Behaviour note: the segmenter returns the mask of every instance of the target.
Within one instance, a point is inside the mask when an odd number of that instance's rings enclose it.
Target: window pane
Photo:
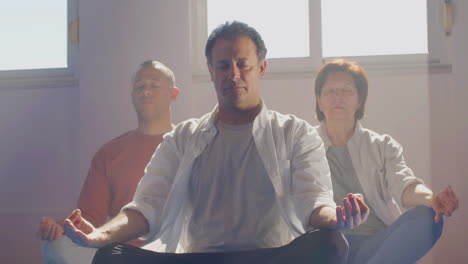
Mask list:
[[[207,0],[207,24],[208,34],[219,25],[227,21],[237,20],[248,24],[255,28],[262,36],[268,49],[267,56],[269,58],[306,57],[310,56],[309,39],[309,15],[308,0],[281,1],[261,0]]]
[[[0,9],[0,33],[2,37],[2,41],[0,41],[0,70],[36,69],[53,68],[62,68],[67,67],[67,0],[49,0],[45,1],[29,0],[6,0],[2,2]]]
[[[427,33],[427,11],[426,0],[322,0],[322,56],[324,57],[382,55],[411,54],[428,54]]]

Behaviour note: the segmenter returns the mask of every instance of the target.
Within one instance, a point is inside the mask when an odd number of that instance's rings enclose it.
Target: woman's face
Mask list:
[[[325,120],[342,121],[355,121],[355,114],[360,106],[359,99],[353,77],[350,73],[344,72],[331,72],[328,76],[322,88],[321,94],[317,98],[319,108],[324,114]]]

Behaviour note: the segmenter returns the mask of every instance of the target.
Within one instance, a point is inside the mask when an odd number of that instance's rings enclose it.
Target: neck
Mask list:
[[[330,120],[326,120],[325,122],[325,126],[327,134],[332,144],[332,145],[339,146],[345,146],[354,133],[355,124],[354,120],[345,121],[341,120],[336,121]]]
[[[172,123],[171,117],[170,116],[166,117],[161,117],[149,119],[138,118],[138,126],[137,130],[143,134],[148,135],[158,135],[166,133],[172,130],[174,126]]]
[[[260,103],[254,107],[247,109],[243,109],[224,107],[219,106],[217,114],[217,119],[227,124],[236,125],[240,125],[247,124],[253,122],[256,117],[260,112],[262,107],[262,103]]]

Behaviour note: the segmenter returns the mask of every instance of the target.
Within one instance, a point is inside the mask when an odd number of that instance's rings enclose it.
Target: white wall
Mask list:
[[[79,87],[71,88],[17,90],[0,90],[0,224],[9,228],[1,230],[2,243],[0,247],[0,263],[38,263],[39,242],[32,238],[41,214],[63,216],[75,206],[77,196],[93,155],[100,145],[137,125],[130,100],[130,77],[138,63],[149,58],[161,60],[174,70],[181,93],[173,108],[175,123],[190,117],[197,117],[211,110],[216,100],[212,85],[208,80],[192,82],[190,62],[191,49],[189,0],[140,0],[136,2],[108,0],[79,0],[80,30],[80,78]],[[468,98],[468,53],[468,38],[462,32],[468,24],[468,17],[461,15],[468,12],[468,2],[456,0],[456,20],[452,38],[453,72],[436,74],[428,77],[426,73],[384,72],[369,71],[370,86],[365,125],[379,132],[392,134],[404,147],[407,161],[416,173],[437,189],[451,183],[459,193],[462,206],[468,204],[467,192],[463,189],[467,186],[468,128],[468,106],[464,103]],[[262,85],[263,95],[269,108],[296,115],[315,124],[313,85],[314,79],[312,75],[267,76]],[[468,252],[461,249],[467,233],[465,226],[467,210],[463,208],[447,221],[443,237],[432,254],[435,263],[458,263],[468,258]],[[14,251],[20,248],[26,249],[20,255]],[[423,263],[431,263],[431,258],[426,258]]]
[[[69,183],[77,177],[77,119],[77,87],[68,88],[36,88],[16,90],[12,89],[0,90],[0,224],[1,228],[0,233],[0,263],[36,263],[40,244],[34,237],[41,215],[45,214],[55,216],[59,214],[62,208],[68,208],[73,205],[76,198],[68,195],[76,191],[76,187]],[[18,253],[19,248],[24,248],[24,252]]]
[[[449,49],[450,54],[453,59],[453,70],[450,76],[432,76],[430,85],[431,99],[431,130],[432,134],[431,141],[431,167],[433,171],[433,179],[434,185],[440,188],[448,183],[452,185],[458,193],[460,200],[460,209],[450,219],[446,219],[444,232],[440,241],[434,249],[434,263],[466,263],[468,259],[468,251],[464,248],[468,235],[468,229],[466,225],[468,217],[468,193],[466,189],[468,185],[468,103],[468,36],[466,32],[468,24],[468,2],[463,0],[453,0],[455,22],[451,38],[450,36],[451,45]]]

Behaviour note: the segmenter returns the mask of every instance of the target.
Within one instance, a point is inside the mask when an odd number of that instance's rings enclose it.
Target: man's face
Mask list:
[[[325,114],[325,120],[344,120],[355,121],[355,112],[359,109],[360,105],[356,87],[352,75],[346,72],[331,72],[328,76],[323,86],[321,94],[317,99],[320,110]]]
[[[230,108],[235,108],[241,110],[246,110],[256,107],[260,102],[260,81],[266,69],[266,60],[259,62],[256,53],[256,47],[253,41],[249,37],[241,36],[233,40],[218,39],[215,44],[212,50],[211,62],[209,68],[212,82],[213,81],[218,100],[218,103],[221,109]]]
[[[132,91],[132,101],[136,110],[138,117],[147,120],[158,117],[163,114],[167,113],[170,109],[170,103],[177,95],[178,89],[170,87],[170,82],[166,75],[159,70],[149,67],[145,67],[137,72]]]

